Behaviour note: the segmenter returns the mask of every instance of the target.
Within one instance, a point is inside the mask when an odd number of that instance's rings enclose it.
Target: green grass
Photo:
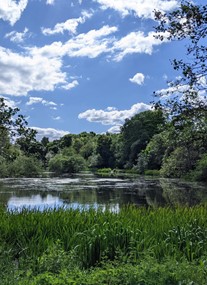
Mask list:
[[[207,205],[202,205],[191,208],[183,207],[150,209],[130,207],[125,207],[118,213],[96,211],[92,209],[88,211],[58,209],[58,210],[41,212],[24,210],[19,213],[15,212],[11,213],[0,210],[0,263],[1,269],[0,280],[4,280],[0,284],[90,284],[171,284],[207,284],[206,276],[207,264]],[[41,278],[50,280],[48,281],[40,281]],[[18,278],[18,283],[11,283]],[[114,281],[107,280],[114,277]],[[55,279],[62,280],[55,283]],[[181,271],[179,267],[183,268],[183,274]],[[156,278],[158,283],[153,283]]]
[[[158,170],[145,170],[144,174],[148,176],[160,176],[160,171]]]

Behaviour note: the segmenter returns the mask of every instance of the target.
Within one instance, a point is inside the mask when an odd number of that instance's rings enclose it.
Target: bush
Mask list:
[[[61,154],[58,154],[54,156],[54,157],[50,159],[49,164],[49,170],[56,173],[57,174],[71,173],[75,173],[85,169],[85,161],[83,157],[79,155],[65,156]]]
[[[150,257],[146,257],[138,264],[134,265],[129,263],[115,262],[107,262],[103,263],[102,267],[96,267],[89,270],[82,270],[78,268],[74,268],[71,270],[65,267],[58,273],[46,271],[37,275],[30,273],[20,277],[18,284],[21,285],[97,285],[105,285],[109,284],[118,285],[122,284],[127,285],[170,285],[206,285],[206,274],[204,266],[193,263],[191,264],[185,261],[179,263],[172,259],[170,260],[164,260],[161,264],[155,259]]]
[[[29,157],[22,155],[20,155],[12,162],[8,164],[8,175],[12,177],[36,177],[40,175],[42,171],[42,166],[40,162],[34,157]]]
[[[202,157],[197,163],[195,170],[191,171],[188,176],[189,176],[190,179],[198,181],[207,181],[207,153],[202,156]]]
[[[158,170],[145,170],[144,174],[150,176],[159,176],[160,175],[160,171]]]
[[[148,158],[147,154],[143,151],[139,153],[137,160],[137,164],[135,165],[134,165],[133,169],[137,170],[139,174],[144,174],[144,173],[148,166]]]
[[[7,177],[8,175],[8,168],[7,163],[4,157],[0,156],[0,177]]]
[[[185,176],[187,172],[189,172],[191,169],[192,165],[192,161],[188,151],[185,147],[178,147],[171,153],[169,157],[165,158],[162,167],[160,171],[160,174],[165,177],[169,177],[180,178]]]

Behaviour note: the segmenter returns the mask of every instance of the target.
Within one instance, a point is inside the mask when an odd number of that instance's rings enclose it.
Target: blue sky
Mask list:
[[[157,24],[153,19],[153,10],[169,11],[179,6],[180,0],[57,0],[0,0],[0,95],[6,99],[9,105],[19,107],[22,114],[26,116],[30,127],[36,128],[41,136],[45,135],[52,139],[57,138],[67,133],[79,133],[84,131],[102,133],[107,131],[112,132],[118,132],[126,119],[142,111],[150,109],[154,91],[168,88],[166,81],[175,78],[178,74],[174,72],[169,59],[184,57],[185,51],[184,42],[169,42],[165,34],[163,43],[154,37],[155,32],[153,27]]]

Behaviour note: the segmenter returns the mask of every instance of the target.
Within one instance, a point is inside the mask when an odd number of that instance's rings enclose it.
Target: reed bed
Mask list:
[[[118,259],[127,260],[136,265],[146,254],[160,261],[169,257],[179,261],[185,259],[190,262],[193,262],[200,259],[203,255],[207,255],[207,205],[201,205],[190,208],[186,207],[149,209],[132,207],[131,206],[121,209],[119,213],[114,213],[107,211],[104,212],[91,209],[87,211],[82,210],[62,209],[41,212],[33,210],[31,211],[25,209],[20,212],[7,212],[2,209],[0,211],[0,243],[4,249],[10,252],[13,260],[37,260],[47,252],[50,247],[58,246],[65,253],[72,254],[74,260],[81,265],[82,268],[89,268],[98,264],[104,259],[111,261]]]

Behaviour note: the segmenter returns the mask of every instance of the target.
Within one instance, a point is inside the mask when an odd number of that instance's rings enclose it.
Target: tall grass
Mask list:
[[[28,260],[38,260],[48,249],[57,244],[62,248],[64,252],[72,254],[74,259],[85,268],[96,265],[103,259],[112,260],[119,258],[132,262],[137,263],[143,256],[147,254],[160,261],[168,257],[180,260],[184,258],[190,261],[198,260],[201,256],[207,254],[207,205],[203,205],[190,208],[185,207],[169,208],[159,208],[155,210],[142,208],[128,207],[123,209],[118,213],[96,211],[92,209],[88,211],[57,209],[59,210],[41,212],[24,210],[20,212],[5,212],[2,208],[0,211],[0,243],[11,253],[13,260],[19,260],[22,258]]]

